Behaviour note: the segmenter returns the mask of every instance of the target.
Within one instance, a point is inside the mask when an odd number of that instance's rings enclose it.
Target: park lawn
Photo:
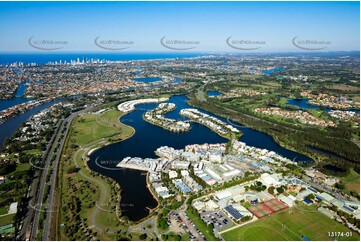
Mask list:
[[[16,170],[16,172],[26,171],[30,170],[31,166],[29,163],[25,163],[17,165]]]
[[[173,232],[171,232],[167,234],[168,238],[167,241],[189,241],[190,239],[187,233],[186,233],[181,236],[178,235]]]
[[[40,156],[42,153],[42,151],[38,149],[33,149],[31,150],[27,150],[26,152],[27,154],[38,155]]]
[[[93,187],[85,188],[82,194],[79,195],[84,204],[81,213],[82,217],[88,219],[88,221],[92,221],[92,217],[95,207],[95,206],[91,209],[87,208],[88,204],[92,204],[94,201],[98,201],[101,196],[102,190],[100,190],[97,184],[92,183],[91,186]],[[99,210],[95,218],[97,223],[101,226],[106,228],[113,229],[122,229],[119,226],[119,221],[116,215],[116,211],[111,209],[104,205],[98,204],[103,210],[99,209]],[[103,182],[102,178],[98,176],[95,176],[94,179],[104,184],[107,188],[108,192],[106,196],[105,204],[112,204],[110,192],[112,188],[107,182]],[[81,153],[79,153],[77,158],[77,162],[83,173],[91,177],[90,173],[86,167],[83,160],[81,158]],[[87,179],[78,173],[73,178],[83,182]],[[94,193],[90,191],[90,188],[95,188],[96,192]]]
[[[8,214],[10,215],[5,215],[0,217],[0,227],[5,225],[12,224],[13,222],[14,214]]]
[[[96,218],[97,223],[106,228],[115,230],[126,229],[124,226],[121,226],[120,222],[116,215],[116,210],[110,210],[110,209],[107,211],[98,210],[98,212]],[[102,207],[102,209],[107,210],[107,209]]]
[[[328,232],[351,232],[348,228],[334,220],[330,219],[324,215],[316,211],[311,207],[309,207],[307,212],[299,210],[295,208],[289,208],[269,216],[260,219],[256,221],[230,231],[223,233],[222,236],[225,240],[231,241],[238,240],[242,241],[247,240],[251,241],[258,240],[272,241],[277,240],[302,240],[302,236],[305,236],[311,240],[325,241],[326,240],[333,240],[337,239],[328,236]],[[337,240],[359,240],[359,235],[355,232],[353,232],[351,237],[338,237]],[[300,208],[304,210],[305,206],[298,206]],[[281,228],[283,223],[287,227]]]
[[[252,85],[252,87],[260,91],[264,91],[273,89],[277,87],[278,86],[272,85],[268,85],[264,83],[260,84],[256,84]],[[269,82],[268,84],[270,84]]]
[[[213,235],[213,231],[210,231],[208,227],[206,226],[205,225],[198,214],[192,210],[188,208],[186,211],[186,213],[189,218],[194,224],[203,234],[205,237],[207,241],[212,241],[219,240]]]
[[[29,171],[31,168],[31,164],[27,163],[20,163],[22,164],[18,164],[15,171],[12,172],[7,175],[10,176],[14,175],[18,172]]]
[[[241,74],[240,77],[241,79],[256,80],[261,78],[260,76],[249,74]]]
[[[282,107],[283,106],[287,105],[288,99],[284,97],[282,97],[281,99],[280,97],[279,103]]]
[[[352,96],[351,99],[355,102],[360,102],[360,96],[358,95],[354,96]]]
[[[0,207],[0,215],[4,215],[8,213],[9,206],[3,206],[5,207]]]
[[[360,191],[360,175],[352,169],[351,168],[349,174],[345,177],[341,179],[344,183],[346,187],[347,190],[353,191],[359,193]]]
[[[114,109],[108,111],[101,114],[85,114],[78,117],[74,120],[73,124],[74,126],[71,133],[71,137],[76,141],[75,143],[81,146],[100,139],[103,138],[116,136],[129,137],[133,133],[133,129],[121,123],[120,123],[119,119],[122,113]]]
[[[89,147],[94,144],[93,149],[101,146],[100,141],[103,144],[110,142],[123,140],[129,138],[135,132],[132,127],[120,123],[119,119],[122,114],[114,108],[101,114],[86,114],[76,117],[72,124],[65,150],[72,150],[68,148],[75,144],[78,147]],[[82,191],[77,194],[71,193],[67,179],[70,175],[80,186],[88,179],[84,177],[79,173],[65,174],[68,168],[75,165],[74,160],[76,150],[68,154],[72,158],[68,158],[69,162],[62,162],[63,180],[62,179],[63,194],[63,203],[75,195],[81,199],[82,203],[82,208],[80,212],[80,217],[91,223],[95,207],[94,205],[104,191],[99,188],[98,184],[88,180],[92,183],[88,186],[82,187]],[[116,215],[115,211],[109,212],[99,210],[95,218],[98,225],[104,228],[117,229],[124,229],[119,225],[119,221]],[[112,189],[108,182],[104,181],[100,176],[92,176],[86,165],[86,161],[82,160],[82,152],[79,152],[75,158],[77,165],[84,174],[104,184],[107,188],[108,192],[106,195],[105,203],[111,204],[111,196],[110,192]],[[104,233],[99,230],[97,237],[102,240],[108,240],[115,235]],[[60,228],[60,239],[67,239],[64,231],[65,227]],[[59,224],[65,224],[69,223],[62,214],[60,217]],[[77,238],[83,238],[80,232]],[[108,137],[112,137],[111,139],[103,140]],[[93,193],[92,189],[96,190]],[[95,227],[93,230],[97,230]]]

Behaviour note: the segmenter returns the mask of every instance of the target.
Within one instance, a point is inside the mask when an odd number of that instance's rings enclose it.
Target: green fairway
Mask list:
[[[110,137],[117,138],[116,136],[120,136],[119,138],[125,137],[129,137],[133,133],[133,129],[119,122],[119,118],[122,114],[122,113],[114,109],[106,112],[99,115],[95,114],[85,114],[75,119],[74,124],[71,135],[76,141],[77,145],[84,145],[96,140],[106,137]]]
[[[359,193],[360,191],[360,175],[357,173],[352,169],[351,168],[349,174],[345,177],[341,179],[345,184],[347,189],[351,191],[353,191]]]
[[[303,211],[295,209],[287,209],[269,216],[260,219],[256,221],[221,234],[225,240],[231,241],[240,240],[240,241],[249,240],[251,241],[258,240],[272,241],[277,240],[302,240],[302,236],[305,236],[311,240],[335,240],[336,238],[329,237],[328,232],[350,232],[350,230],[346,227],[334,220],[332,220],[320,213],[309,207],[308,206],[307,211]],[[337,240],[359,240],[359,235],[353,231],[352,236],[346,237],[337,237]],[[302,206],[299,208],[303,209],[306,207]]]

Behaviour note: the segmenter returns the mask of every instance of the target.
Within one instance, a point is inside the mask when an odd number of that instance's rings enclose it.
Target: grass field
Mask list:
[[[347,190],[353,191],[359,193],[360,191],[360,175],[357,173],[352,169],[351,169],[348,175],[345,177],[341,179],[344,183],[346,187]]]
[[[351,99],[356,102],[360,102],[360,96],[358,95],[354,96],[352,96]]]
[[[249,74],[241,74],[240,77],[241,79],[254,80],[260,79],[262,77],[258,76]]]
[[[238,241],[248,240],[252,241],[257,240],[271,241],[280,240],[302,240],[301,236],[305,236],[311,240],[325,241],[326,240],[335,240],[336,238],[329,237],[328,232],[351,232],[348,228],[316,211],[314,207],[299,206],[300,208],[310,210],[308,211],[301,211],[294,208],[281,211],[269,216],[260,219],[256,221],[223,233],[222,236],[225,240],[231,241],[240,240]],[[351,237],[338,237],[337,240],[359,240],[359,235],[355,232],[353,232]],[[283,229],[282,224],[286,225]]]
[[[0,227],[5,225],[12,224],[13,218],[14,218],[14,214],[8,214],[10,215],[1,216],[0,219]]]
[[[279,105],[284,106],[287,104],[288,99],[284,97],[282,97],[281,99],[280,97],[279,104]]]
[[[8,213],[9,206],[3,206],[5,207],[1,207],[0,210],[0,215],[4,215]]]
[[[279,87],[282,85],[277,82],[273,82],[269,81],[270,82],[264,82],[263,84],[273,87]]]
[[[97,176],[92,176],[86,165],[82,157],[83,152],[76,152],[82,147],[90,147],[89,143],[98,147],[100,141],[112,142],[119,141],[130,137],[134,133],[134,129],[119,122],[119,117],[123,114],[114,108],[101,114],[84,114],[74,119],[69,135],[66,146],[66,151],[64,161],[61,168],[64,175],[62,177],[62,198],[61,204],[68,204],[74,197],[78,197],[83,202],[80,211],[80,217],[86,221],[89,227],[92,225],[93,212],[95,211],[95,203],[105,193],[106,198],[105,201],[106,204],[115,204],[110,193],[113,189],[110,183]],[[110,212],[99,210],[95,218],[98,225],[103,228],[114,229],[125,229],[120,224],[115,212]],[[69,240],[63,231],[77,221],[68,221],[69,214],[67,210],[60,210],[59,224],[67,224],[60,229],[60,240]],[[84,175],[85,175],[103,184],[107,189],[107,193],[101,189],[99,189],[99,185],[93,181],[86,178],[81,173],[66,174],[67,169],[75,164],[74,159]],[[115,240],[114,234],[108,234],[98,230],[97,238],[104,240]],[[80,240],[89,239],[80,231],[74,237]],[[68,178],[71,178],[71,185]],[[72,146],[77,148],[71,149]],[[95,227],[93,230],[97,230]]]
[[[352,86],[344,84],[336,84],[334,85],[326,87],[329,89],[344,91],[350,91],[352,92],[359,91],[359,87],[357,86]]]
[[[190,239],[187,233],[185,233],[185,234],[181,236],[174,233],[175,232],[171,232],[166,234],[167,235],[167,239],[165,240],[170,241],[189,241]]]
[[[74,122],[74,126],[72,130],[72,137],[78,145],[84,145],[96,140],[107,137],[112,137],[116,138],[117,135],[127,137],[134,131],[132,129],[126,128],[127,126],[119,122],[119,117],[123,114],[114,109],[113,109],[100,115],[92,114],[85,114],[78,118]]]

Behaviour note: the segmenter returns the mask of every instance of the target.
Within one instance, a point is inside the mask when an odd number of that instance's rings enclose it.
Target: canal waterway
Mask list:
[[[176,134],[145,122],[142,117],[143,113],[154,108],[159,104],[144,104],[137,106],[135,111],[125,115],[119,120],[123,123],[133,127],[136,131],[132,137],[124,141],[109,145],[95,151],[91,154],[88,163],[90,169],[103,175],[113,178],[120,184],[122,191],[121,207],[124,215],[135,221],[140,220],[149,214],[149,208],[157,207],[157,202],[152,195],[146,186],[146,177],[145,172],[127,169],[114,169],[117,163],[126,157],[156,158],[155,150],[161,146],[169,146],[177,149],[181,149],[190,144],[215,143],[223,143],[228,141],[219,136],[208,128],[199,124],[191,123],[192,128],[188,132]],[[280,146],[268,135],[259,131],[244,127],[238,127],[243,133],[240,139],[248,145],[275,151],[275,152],[292,160],[301,161],[312,162],[311,158],[284,148]],[[170,97],[169,102],[176,104],[177,108],[173,111],[165,115],[165,117],[185,120],[178,112],[184,108],[193,108],[185,102],[189,99],[184,95]],[[107,165],[98,166],[101,161],[108,161],[101,163]],[[217,117],[226,122],[225,118]]]

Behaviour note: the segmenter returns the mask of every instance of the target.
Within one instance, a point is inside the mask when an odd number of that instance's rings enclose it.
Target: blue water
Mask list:
[[[163,80],[162,79],[158,77],[146,77],[144,78],[133,78],[133,80],[139,82],[148,83],[155,82]]]
[[[15,105],[27,102],[34,99],[30,98],[26,98],[18,97],[16,98],[10,99],[0,100],[0,111],[4,110],[11,107],[15,106]]]
[[[70,62],[71,60],[75,60],[80,59],[80,61],[85,60],[95,59],[104,60],[115,61],[120,60],[141,60],[158,59],[181,58],[185,58],[196,57],[201,56],[206,54],[202,53],[179,53],[181,52],[173,53],[129,53],[124,52],[110,53],[68,53],[56,52],[50,53],[31,53],[9,54],[0,54],[0,64],[4,65],[13,63],[18,62],[22,62],[25,64],[34,63],[41,64],[45,64],[49,62],[60,62],[60,59],[64,64],[64,61]]]
[[[276,72],[285,70],[285,68],[281,67],[277,67],[279,68],[268,69],[270,70],[265,70],[261,71],[267,76],[271,76],[270,75]]]
[[[287,104],[294,106],[301,107],[299,108],[312,109],[318,109],[316,110],[324,109],[326,111],[330,111],[330,109],[326,107],[317,106],[309,104],[308,103],[308,99],[289,99],[287,102]]]
[[[324,165],[323,168],[327,170],[335,173],[345,172],[347,171],[336,166],[330,165]]]
[[[294,106],[295,106],[306,109],[310,109],[323,110],[327,112],[328,112],[332,110],[335,110],[327,107],[318,106],[309,104],[308,101],[309,100],[304,98],[302,99],[289,99],[287,102],[287,104]],[[353,111],[357,113],[358,113],[361,111],[357,109],[351,109],[347,111]]]
[[[168,83],[156,84],[155,85],[153,84],[146,87],[153,88],[164,86],[176,84],[182,81],[182,79],[178,77],[174,77],[174,80]],[[152,82],[147,82],[150,83]]]
[[[25,94],[26,88],[26,84],[27,83],[24,82],[20,83],[19,87],[15,95],[15,97],[21,97]]]
[[[30,101],[34,99],[35,98],[24,98],[22,97],[24,94],[26,90],[26,86],[24,82],[22,83],[21,83],[19,88],[16,93],[14,98],[10,99],[1,99],[0,102],[0,111],[1,111],[14,106],[18,104],[24,103]]]
[[[42,110],[56,103],[60,102],[59,100],[56,100],[52,101],[36,107],[8,120],[2,124],[0,126],[0,147],[1,149],[6,138],[11,138],[15,133],[20,126],[25,122],[33,115]]]
[[[122,186],[122,204],[132,204],[132,208],[126,207],[122,207],[124,214],[132,220],[138,220],[148,215],[147,207],[154,208],[157,204],[147,188],[145,186],[145,179],[140,178],[142,172],[126,170],[127,171],[110,170],[99,167],[95,162],[98,157],[98,162],[104,160],[115,162],[107,167],[114,167],[119,161],[128,156],[146,158],[156,158],[155,150],[161,146],[169,146],[180,150],[189,144],[216,143],[225,143],[227,140],[219,136],[208,128],[192,122],[190,132],[181,133],[177,134],[169,132],[157,126],[152,125],[144,121],[142,118],[143,113],[147,110],[155,108],[158,104],[144,104],[138,105],[136,110],[122,117],[120,121],[135,128],[136,132],[132,137],[124,141],[106,146],[98,150],[91,154],[88,164],[91,169],[116,180]],[[286,149],[280,146],[267,134],[248,128],[240,128],[244,135],[239,139],[249,145],[276,151],[275,152],[292,160],[301,161],[312,162],[312,159],[301,154]],[[185,120],[178,112],[182,109],[191,107],[186,103],[187,97],[185,95],[171,97],[169,101],[176,104],[177,108],[164,116],[169,118],[180,119]],[[219,117],[222,121],[227,121],[223,118]]]
[[[223,93],[221,93],[217,91],[208,91],[207,94],[207,96],[211,97],[214,96],[219,96]]]

